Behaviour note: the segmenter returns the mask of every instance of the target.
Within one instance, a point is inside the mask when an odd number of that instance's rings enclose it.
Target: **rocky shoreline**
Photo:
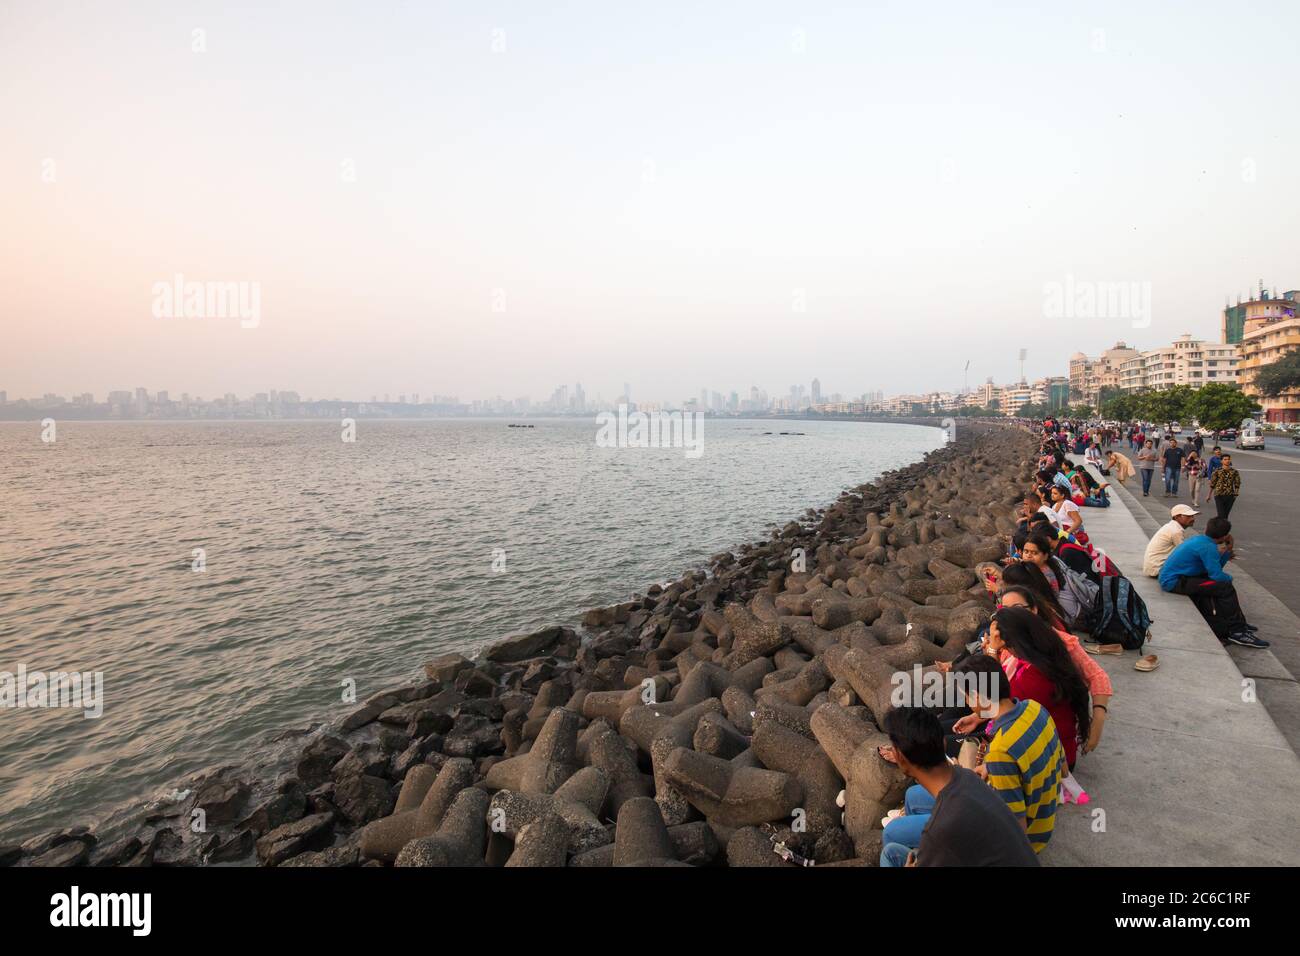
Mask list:
[[[276,781],[266,797],[235,768],[225,768],[196,782],[184,806],[143,821],[138,833],[104,847],[82,826],[0,848],[0,866],[128,866],[251,863],[274,866],[623,865],[875,865],[880,851],[880,816],[900,802],[906,779],[876,754],[894,672],[954,658],[994,610],[974,568],[1005,553],[998,536],[1014,529],[1014,507],[1031,475],[1034,446],[1029,432],[1005,425],[962,425],[957,439],[915,464],[843,493],[835,503],[773,532],[771,539],[713,556],[708,566],[614,606],[587,611],[580,629],[558,626],[506,638],[472,659],[449,653],[425,664],[425,681],[374,695],[302,749],[293,772]]]

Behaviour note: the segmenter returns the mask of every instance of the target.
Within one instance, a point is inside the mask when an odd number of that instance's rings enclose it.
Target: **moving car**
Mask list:
[[[1244,429],[1237,433],[1235,441],[1235,447],[1239,449],[1255,449],[1262,450],[1266,447],[1263,433],[1257,429]]]

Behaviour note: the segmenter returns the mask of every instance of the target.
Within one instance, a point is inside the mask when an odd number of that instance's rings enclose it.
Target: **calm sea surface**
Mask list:
[[[159,796],[189,773],[226,762],[271,768],[296,742],[275,738],[346,713],[341,684],[353,679],[358,698],[417,677],[422,660],[448,650],[472,651],[505,635],[553,623],[574,623],[585,608],[615,601],[701,564],[713,553],[766,536],[769,528],[831,502],[841,490],[917,459],[944,441],[940,430],[907,425],[708,420],[701,458],[687,458],[680,449],[598,449],[595,420],[532,420],[533,428],[509,428],[504,420],[359,422],[355,444],[343,443],[338,423],[60,423],[54,444],[41,443],[39,423],[0,423],[0,669],[103,671],[104,711],[98,720],[70,710],[0,709],[0,842],[79,823],[96,824],[108,835],[142,799]],[[206,570],[193,570],[198,548],[205,552]]]

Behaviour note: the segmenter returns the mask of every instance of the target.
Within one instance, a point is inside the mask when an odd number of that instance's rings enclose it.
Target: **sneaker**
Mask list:
[[[1241,646],[1259,649],[1267,648],[1271,646],[1270,642],[1260,638],[1248,631],[1241,631],[1228,635],[1226,642]]]
[[[904,815],[902,809],[890,810],[885,817],[881,821],[881,826],[882,830],[894,820]]]

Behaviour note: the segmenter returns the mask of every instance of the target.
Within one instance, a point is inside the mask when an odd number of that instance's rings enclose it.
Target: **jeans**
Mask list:
[[[1164,470],[1164,480],[1166,492],[1177,494],[1179,490],[1180,469],[1166,466]]]
[[[1140,470],[1143,494],[1148,495],[1154,471],[1154,469],[1142,468]]]
[[[1216,495],[1214,498],[1218,517],[1223,518],[1227,518],[1235,502],[1237,496],[1233,495]]]
[[[894,867],[905,867],[906,859],[912,848],[895,843],[886,843],[882,850],[879,863],[881,868]]]
[[[1099,496],[1087,496],[1084,501],[1085,506],[1098,507],[1109,507],[1110,503],[1109,499],[1107,497]]]
[[[1182,576],[1171,591],[1191,597],[1199,610],[1216,635],[1223,641],[1229,634],[1243,630],[1247,622],[1241,609],[1235,588],[1231,582],[1220,582],[1205,576]]]
[[[912,849],[920,845],[921,835],[935,804],[935,799],[920,784],[914,784],[906,791],[904,803],[904,815],[893,820],[885,827],[882,836],[882,844],[898,844]]]

